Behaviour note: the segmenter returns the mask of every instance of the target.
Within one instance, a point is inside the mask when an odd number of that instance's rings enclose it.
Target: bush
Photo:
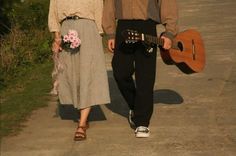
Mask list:
[[[16,0],[1,0],[0,3],[0,7],[1,5],[0,10],[0,35],[2,35],[6,33],[9,33],[10,31],[10,24],[11,26],[10,18],[8,16],[9,14],[12,10],[15,3],[20,2]]]
[[[11,22],[18,25],[19,25],[21,30],[27,31],[33,28],[34,29],[44,30],[47,26],[48,7],[48,1],[44,1],[47,3],[43,3],[43,1],[35,1],[37,2],[28,1],[23,5],[16,5],[15,9],[12,10],[11,14],[9,14],[9,15],[13,21]]]
[[[45,29],[47,26],[47,17],[48,13],[49,1],[47,0],[29,0],[25,1],[15,0],[2,0],[4,1],[0,1],[0,7],[1,5],[0,12],[0,34],[2,34],[5,32],[9,32],[10,28],[14,27],[15,25],[19,26],[21,30],[26,30],[26,31],[32,28],[35,29]]]
[[[50,34],[47,28],[48,4],[48,0],[28,0],[23,3],[14,3],[6,5],[5,6],[5,16],[11,24],[11,28],[8,34],[6,34],[0,38],[0,90],[5,87],[6,87],[9,82],[16,77],[24,73],[28,67],[38,63],[42,63],[49,60],[51,55],[50,48]],[[2,7],[1,11],[4,10]]]

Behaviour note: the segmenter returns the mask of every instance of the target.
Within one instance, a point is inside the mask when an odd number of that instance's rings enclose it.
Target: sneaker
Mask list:
[[[134,117],[134,113],[133,110],[130,110],[129,113],[128,120],[131,128],[134,129],[136,128],[135,124],[132,119]]]
[[[140,126],[136,128],[135,132],[135,136],[138,138],[146,138],[150,136],[150,129],[149,131],[148,127]]]

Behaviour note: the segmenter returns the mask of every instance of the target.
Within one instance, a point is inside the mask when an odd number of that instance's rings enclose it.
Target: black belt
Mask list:
[[[78,16],[67,16],[67,17],[63,19],[60,23],[61,25],[64,21],[69,20],[75,20],[82,19]]]

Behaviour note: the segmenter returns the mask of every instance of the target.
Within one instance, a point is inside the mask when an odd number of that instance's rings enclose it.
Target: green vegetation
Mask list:
[[[16,134],[20,129],[22,127],[21,122],[25,120],[29,116],[32,111],[40,107],[46,106],[48,101],[49,96],[48,93],[50,92],[51,84],[51,79],[50,75],[52,68],[52,63],[45,63],[43,64],[35,65],[28,69],[23,76],[18,78],[17,81],[7,87],[4,92],[1,93],[1,129],[0,133],[1,137],[11,134]]]
[[[38,63],[42,63],[47,60],[50,56],[50,35],[47,29],[48,0],[36,1],[38,0],[28,0],[23,3],[19,3],[11,1],[13,3],[7,3],[7,1],[3,1],[3,8],[0,9],[4,13],[2,19],[6,19],[7,22],[12,23],[9,25],[4,24],[10,31],[1,36],[0,41],[0,87],[0,91],[8,85],[11,81],[11,80],[20,76],[22,70],[27,70],[28,67]],[[6,7],[4,10],[4,5]]]
[[[12,28],[12,31],[3,38],[0,44],[0,57],[1,61],[0,68],[0,91],[7,87],[8,85],[12,83],[13,80],[17,79],[22,76],[27,69],[36,64],[43,63],[49,59],[51,54],[50,51],[50,42],[49,33],[47,32],[43,32],[39,30],[30,30],[27,34],[21,31],[20,29],[16,28]]]
[[[50,44],[51,46],[51,37],[47,28],[48,0],[26,0],[22,2],[19,0],[4,0],[0,2],[1,7],[0,10],[0,106],[1,112],[0,116],[1,128],[0,134],[3,136],[14,133],[20,129],[20,122],[26,119],[34,109],[47,105],[47,95],[51,87],[51,76],[52,66]]]

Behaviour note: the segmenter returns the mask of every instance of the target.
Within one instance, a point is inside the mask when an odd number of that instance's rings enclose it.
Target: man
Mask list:
[[[103,28],[108,37],[108,49],[112,52],[114,52],[112,63],[114,77],[123,96],[130,108],[129,115],[129,121],[132,127],[135,126],[135,136],[139,138],[142,137],[149,137],[150,131],[148,127],[153,111],[153,89],[155,81],[156,61],[156,47],[151,49],[143,43],[139,42],[132,44],[126,44],[125,40],[122,34],[125,30],[130,29],[150,35],[157,36],[156,29],[156,25],[162,23],[165,27],[165,32],[163,32],[161,37],[164,42],[163,49],[171,49],[172,41],[177,32],[177,21],[178,17],[176,0],[105,0],[103,16]],[[135,74],[135,81],[133,80],[132,75]]]

